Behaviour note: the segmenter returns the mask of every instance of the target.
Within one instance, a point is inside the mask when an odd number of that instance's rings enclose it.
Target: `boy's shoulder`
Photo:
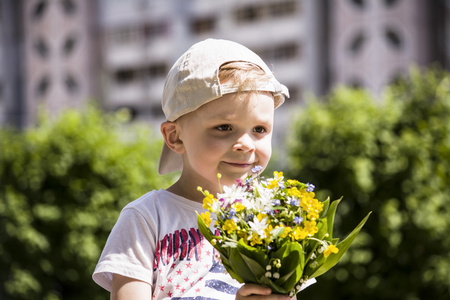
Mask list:
[[[137,209],[153,205],[161,200],[165,200],[168,196],[166,191],[162,189],[157,189],[159,190],[152,190],[141,196],[137,199],[127,204],[123,209],[123,210],[130,209]]]
[[[144,210],[153,210],[157,211],[163,209],[174,209],[178,208],[190,210],[194,209],[195,210],[202,208],[202,204],[192,201],[180,196],[174,194],[166,190],[162,189],[152,190],[126,205],[123,210],[131,209],[135,209],[139,211]]]

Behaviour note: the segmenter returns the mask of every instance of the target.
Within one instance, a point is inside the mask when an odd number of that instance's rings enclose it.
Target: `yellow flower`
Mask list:
[[[302,194],[297,188],[298,187],[292,187],[287,190],[288,196],[299,198],[303,195]]]
[[[236,212],[237,212],[241,211],[245,209],[245,208],[244,204],[243,206],[241,202],[235,202],[237,203],[233,204],[233,206],[236,210]]]
[[[211,194],[207,191],[204,192],[205,198],[203,200],[203,208],[209,210],[212,206],[213,202],[217,201],[216,200],[213,195],[214,194]]]
[[[237,235],[238,233],[238,238],[241,239],[241,237],[244,241],[245,243],[248,239],[248,234],[247,232],[242,230],[238,230]]]
[[[258,234],[254,233],[252,233],[252,235],[250,239],[249,238],[251,246],[254,246],[256,244],[262,244],[262,241]]]
[[[290,227],[284,227],[284,231],[283,232],[280,236],[282,238],[286,238],[291,231],[293,229]],[[276,227],[280,227],[282,226],[278,226]]]
[[[330,254],[334,253],[335,254],[339,252],[339,249],[334,245],[332,244],[327,247],[327,248],[324,252],[324,257],[327,258]]]
[[[289,186],[296,186],[300,183],[299,182],[298,180],[288,179],[287,182]]]
[[[273,172],[274,178],[275,179],[272,179],[267,187],[267,188],[272,189],[273,189],[279,186],[278,183],[279,182],[283,179],[283,172],[279,172],[275,171]]]
[[[273,174],[276,179],[278,179],[279,182],[281,180],[283,176],[283,172],[280,172],[274,171]]]
[[[263,218],[265,218],[265,215],[261,213],[258,213],[257,217],[260,222],[261,220],[262,222]]]
[[[203,213],[201,213],[201,217],[202,219],[208,227],[210,226],[212,219],[211,221],[211,216],[209,212],[207,211]]]
[[[304,228],[308,235],[313,236],[315,236],[313,235],[319,231],[317,230],[319,230],[315,221],[305,221],[304,224]]]
[[[305,228],[298,226],[295,227],[295,228],[289,235],[293,241],[299,240],[303,240],[304,239],[308,236],[308,232],[305,229]]]
[[[323,209],[323,203],[322,203],[316,199],[310,194],[315,194],[313,193],[305,193],[302,197],[300,203],[300,205],[303,210],[308,212],[307,217],[307,218],[311,220],[315,220],[319,218],[319,214]]]
[[[273,238],[272,237],[271,231],[273,230],[273,226],[272,225],[268,225],[270,226],[266,226],[268,227],[264,230],[266,234],[266,236],[265,240],[269,243],[271,242]]]
[[[271,180],[269,184],[268,183],[267,188],[272,189],[276,188],[277,186],[278,188],[278,181],[276,179],[272,179],[274,180]]]
[[[233,219],[229,219],[228,221],[227,219],[222,227],[223,230],[227,231],[228,234],[230,234],[239,228],[237,226]]]

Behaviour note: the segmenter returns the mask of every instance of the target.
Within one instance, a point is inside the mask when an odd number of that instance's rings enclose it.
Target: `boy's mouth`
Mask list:
[[[236,167],[241,168],[248,168],[253,166],[253,163],[236,162],[230,162],[224,161],[225,164]]]

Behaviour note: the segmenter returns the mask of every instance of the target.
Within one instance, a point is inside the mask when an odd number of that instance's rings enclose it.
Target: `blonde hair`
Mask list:
[[[224,64],[219,68],[219,72],[218,76],[221,84],[226,83],[231,83],[237,86],[239,92],[246,91],[257,92],[258,84],[268,82],[270,81],[270,78],[265,72],[262,68],[255,64],[243,61],[236,61],[234,62],[229,62]]]

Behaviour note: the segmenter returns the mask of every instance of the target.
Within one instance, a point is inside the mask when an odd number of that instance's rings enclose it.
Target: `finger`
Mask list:
[[[270,288],[255,284],[246,284],[240,288],[237,293],[237,294],[241,296],[260,295],[269,295],[271,294],[271,290]]]

